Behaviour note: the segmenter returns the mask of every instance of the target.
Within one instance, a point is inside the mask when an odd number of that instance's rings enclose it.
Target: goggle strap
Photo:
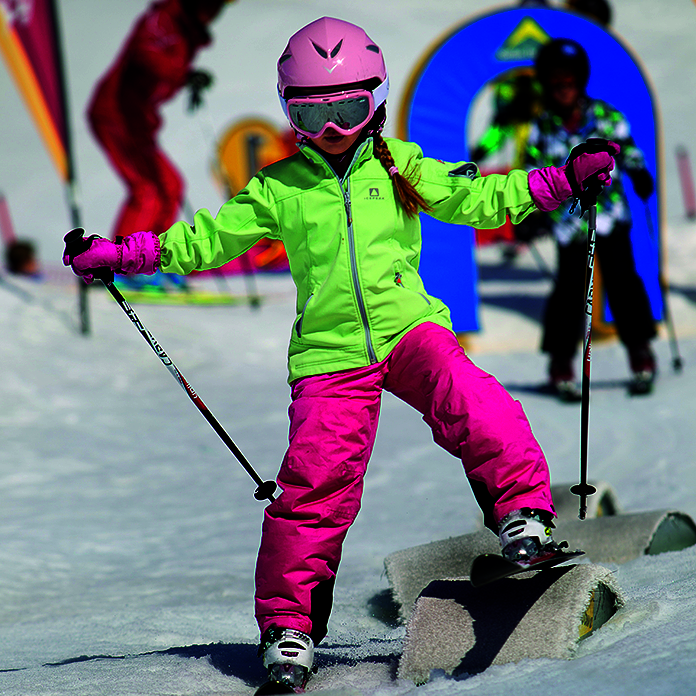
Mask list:
[[[375,111],[383,102],[387,101],[386,100],[388,95],[389,89],[389,79],[388,75],[384,82],[379,85],[372,91]]]

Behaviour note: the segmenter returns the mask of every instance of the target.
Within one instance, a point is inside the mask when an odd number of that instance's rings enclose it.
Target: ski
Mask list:
[[[154,289],[152,290],[123,290],[121,295],[131,304],[164,305],[191,305],[198,306],[235,305],[247,302],[246,298],[239,296],[197,290],[191,291],[181,291],[171,292]]]
[[[559,550],[558,552],[542,557],[538,561],[528,564],[516,563],[496,554],[485,554],[477,556],[473,561],[470,572],[470,581],[473,587],[480,587],[495,581],[521,573],[551,568],[578,557],[584,555],[584,551],[579,550],[571,552]]]

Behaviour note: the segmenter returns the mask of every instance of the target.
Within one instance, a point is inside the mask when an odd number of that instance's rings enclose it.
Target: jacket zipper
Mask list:
[[[352,280],[358,304],[358,308],[364,332],[368,357],[372,364],[378,362],[372,342],[371,334],[363,295],[359,281],[352,216],[352,210],[350,198],[350,190],[349,173],[364,149],[365,143],[355,153],[343,180],[339,177],[324,157],[320,153],[316,153],[323,161],[336,178],[342,191],[347,217],[347,228]],[[344,182],[346,182],[346,187],[344,190]]]
[[[376,363],[377,359],[372,342],[370,329],[362,290],[360,286],[357,266],[357,262],[350,196],[350,182],[346,178],[347,184],[345,189],[342,188],[347,216],[347,225],[348,239],[352,277],[365,337],[368,355],[371,363]]]

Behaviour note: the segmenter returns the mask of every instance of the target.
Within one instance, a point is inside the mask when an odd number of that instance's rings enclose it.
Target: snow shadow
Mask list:
[[[670,284],[669,291],[681,294],[683,296],[692,303],[696,305],[696,287],[690,286],[682,286]]]
[[[526,582],[525,591],[521,593],[518,580],[506,579],[500,580],[494,585],[477,588],[474,593],[468,582],[457,588],[462,590],[462,594],[452,593],[452,583],[447,581],[433,581],[420,596],[454,601],[462,605],[471,618],[474,637],[473,647],[462,658],[460,664],[452,671],[452,677],[456,680],[465,680],[484,671],[491,666],[504,645],[508,642],[522,620],[551,586],[572,568],[563,568],[535,575],[532,583]],[[531,634],[528,638],[531,644],[539,637]]]
[[[256,685],[264,681],[265,672],[257,654],[258,646],[254,644],[241,643],[233,644],[215,643],[217,644],[183,646],[131,655],[109,655],[105,654],[70,658],[52,663],[45,663],[43,667],[61,667],[77,663],[97,661],[118,660],[130,661],[145,657],[161,655],[185,658],[206,659],[211,665],[225,676],[234,677],[250,685]]]
[[[543,280],[549,280],[552,273],[551,269],[537,267],[533,268],[517,265],[514,261],[510,262],[491,263],[479,260],[477,264],[478,276],[479,281],[506,281],[529,282],[535,282]]]
[[[544,295],[539,295],[515,293],[488,293],[485,289],[481,289],[480,294],[480,301],[484,304],[501,309],[512,311],[522,315],[540,324],[542,321],[544,309],[548,298]]]
[[[513,262],[493,264],[479,261],[477,266],[479,285],[479,298],[481,303],[505,310],[516,312],[532,320],[537,323],[541,323],[544,310],[550,290],[547,286],[552,273],[550,269],[537,267],[531,268],[518,265]],[[526,284],[517,289],[516,284]],[[500,287],[501,282],[506,285],[504,289]],[[496,289],[488,284],[499,285]],[[533,291],[530,285],[534,285]]]
[[[556,391],[548,382],[534,383],[515,383],[506,381],[504,384],[505,389],[511,393],[524,393],[545,396],[556,399],[561,403],[566,403],[571,406],[578,406],[580,402],[563,402],[559,399]],[[630,381],[627,379],[606,379],[602,380],[591,379],[591,391],[613,391],[618,389],[622,389],[626,391],[626,395],[630,396],[629,391]]]

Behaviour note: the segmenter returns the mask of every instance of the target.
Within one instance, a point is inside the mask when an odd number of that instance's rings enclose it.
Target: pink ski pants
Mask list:
[[[497,532],[497,522],[510,512],[526,506],[553,512],[548,466],[519,402],[514,401],[495,378],[473,365],[451,331],[427,322],[408,332],[385,361],[367,367],[298,379],[292,386],[289,445],[277,479],[283,493],[266,508],[256,571],[256,617],[262,634],[271,626],[293,628],[309,634],[318,642],[325,634],[332,601],[334,580],[340,561],[343,541],[360,508],[363,482],[377,429],[382,389],[386,389],[419,411],[432,430],[435,442],[462,461],[487,525]]]

